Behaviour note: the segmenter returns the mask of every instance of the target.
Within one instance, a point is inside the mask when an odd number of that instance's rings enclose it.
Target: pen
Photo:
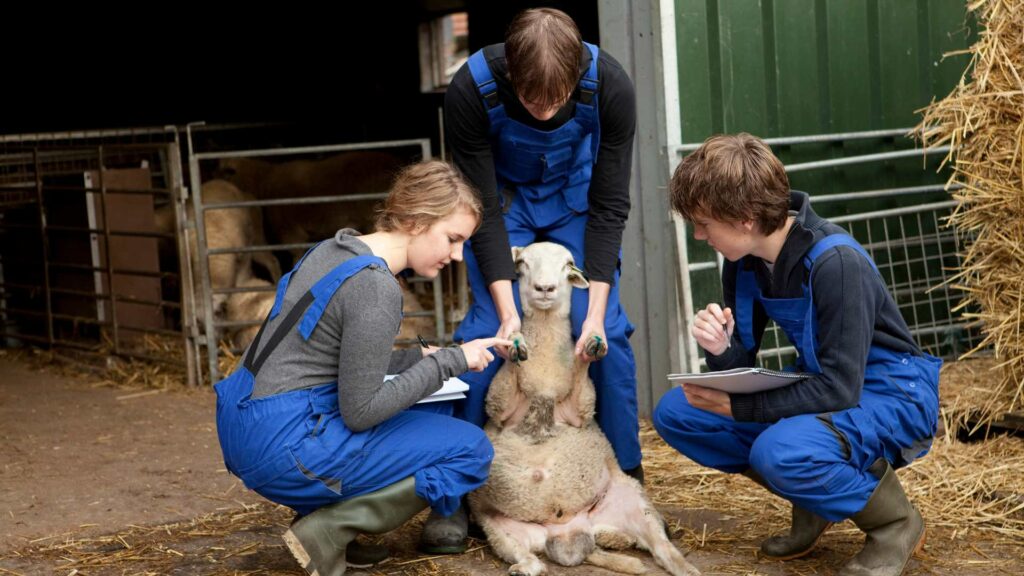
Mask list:
[[[731,349],[731,337],[728,332],[728,324],[726,323],[724,324],[723,325],[723,330],[725,333],[726,338],[727,342],[727,349]]]
[[[429,344],[427,342],[421,335],[417,334],[417,339],[422,348],[425,348],[423,349],[429,348]]]

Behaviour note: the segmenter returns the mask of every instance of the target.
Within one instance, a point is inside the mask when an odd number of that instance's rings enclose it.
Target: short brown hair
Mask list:
[[[529,102],[548,107],[562,103],[575,88],[580,76],[580,58],[583,44],[578,28],[572,19],[564,12],[551,8],[537,8],[523,11],[512,20],[506,33],[505,50],[509,78],[517,94]]]
[[[476,218],[478,227],[482,216],[481,204],[475,191],[454,167],[444,161],[430,160],[406,166],[396,177],[389,194],[381,207],[377,209],[376,226],[377,231],[411,231],[421,227],[428,227],[461,209],[465,209]]]
[[[746,133],[732,135],[716,135],[709,138],[677,166],[670,184],[671,207],[691,222],[700,217],[707,217],[726,222],[754,221],[762,233],[768,234],[782,227],[787,219],[790,200],[789,181],[782,163],[761,139]]]

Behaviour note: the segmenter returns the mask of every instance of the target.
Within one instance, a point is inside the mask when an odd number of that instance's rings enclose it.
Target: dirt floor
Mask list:
[[[279,539],[292,515],[250,493],[223,469],[214,426],[214,398],[210,390],[145,390],[96,386],[97,378],[68,376],[0,349],[0,575],[215,574],[302,574]],[[674,539],[703,574],[832,574],[857,548],[862,538],[850,522],[832,528],[824,537],[820,548],[806,559],[782,563],[757,558],[758,540],[780,530],[788,516],[788,507],[742,479],[734,486],[738,497],[755,499],[763,513],[756,518],[741,517],[727,508],[672,505],[672,495],[689,488],[659,471],[662,465],[652,458],[648,475],[649,492],[669,522]],[[924,555],[910,563],[907,573],[971,576],[1024,573],[1024,541],[979,530],[942,524],[931,527]],[[422,516],[402,529],[379,538],[396,552],[395,557],[370,571],[353,571],[349,574],[475,574],[501,576],[508,568],[481,542],[475,542],[469,553],[454,557],[423,557],[413,550]],[[550,567],[553,575],[612,574],[594,567]],[[644,436],[645,454],[664,448],[646,426]],[[636,553],[654,574],[663,574],[646,554]],[[681,457],[670,466],[688,466]]]

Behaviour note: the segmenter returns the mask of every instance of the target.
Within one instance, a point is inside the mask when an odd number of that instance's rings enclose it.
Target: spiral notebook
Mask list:
[[[783,387],[807,378],[813,375],[807,373],[785,372],[759,368],[739,368],[729,370],[684,374],[668,374],[668,380],[677,384],[690,383],[731,393],[753,393]]]
[[[465,392],[469,390],[469,385],[457,377],[453,377],[444,381],[441,388],[432,394],[418,401],[417,403],[426,403],[455,400],[466,398]],[[396,375],[386,375],[384,381],[392,380]]]

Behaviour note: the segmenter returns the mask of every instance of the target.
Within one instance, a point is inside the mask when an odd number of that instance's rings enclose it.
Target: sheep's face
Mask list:
[[[523,248],[513,246],[512,253],[519,279],[519,286],[521,301],[524,312],[531,310],[555,310],[568,315],[571,299],[571,291],[572,287],[587,288],[589,284],[575,264],[571,253],[563,246],[548,242],[539,242]]]

